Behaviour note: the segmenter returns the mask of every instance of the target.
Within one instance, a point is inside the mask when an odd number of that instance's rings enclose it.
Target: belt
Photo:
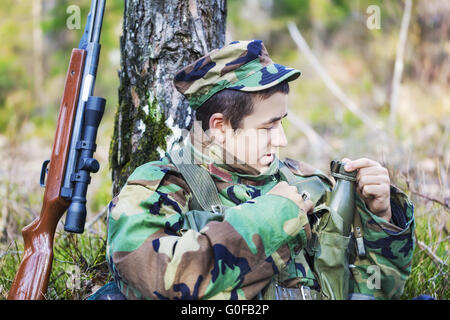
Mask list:
[[[321,300],[321,295],[319,291],[314,290],[307,286],[302,285],[302,286],[295,288],[289,288],[285,287],[275,284],[276,300]]]
[[[274,284],[269,285],[264,295],[264,300],[321,300],[322,296],[320,292],[303,285],[298,287],[291,288],[282,286],[278,284],[274,283]]]

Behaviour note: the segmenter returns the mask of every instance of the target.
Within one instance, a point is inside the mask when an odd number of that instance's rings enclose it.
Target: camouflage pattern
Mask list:
[[[393,185],[391,187],[391,205],[395,206],[399,208],[399,212],[393,211],[393,215],[397,221],[395,223],[389,223],[385,220],[371,213],[360,198],[358,200],[357,209],[362,221],[364,236],[364,244],[368,255],[364,259],[358,258],[354,263],[355,267],[351,269],[354,280],[351,284],[353,292],[370,296],[376,299],[396,299],[401,296],[406,280],[410,273],[412,257],[415,243],[414,232],[415,226],[414,222],[413,205],[405,194]],[[381,276],[379,283],[380,288],[372,288],[377,285],[374,277],[379,271]],[[400,212],[404,212],[404,215],[399,215]]]
[[[264,174],[255,174],[243,165],[222,164],[211,143],[202,143],[202,151],[194,147],[199,145],[192,135],[190,145],[196,158],[202,157],[199,165],[208,170],[216,185],[221,202],[228,207],[223,221],[212,221],[199,231],[182,230],[184,216],[189,212],[192,195],[188,186],[168,157],[142,165],[134,171],[121,191],[111,202],[108,215],[108,235],[107,258],[116,283],[127,299],[253,299],[270,284],[275,282],[292,287],[302,284],[320,291],[318,280],[311,262],[313,240],[307,241],[305,229],[301,228],[306,215],[294,202],[281,196],[267,194],[281,179],[276,161]],[[399,298],[411,269],[411,263],[414,246],[414,227],[413,206],[404,193],[392,186],[391,201],[395,208],[394,221],[388,222],[371,213],[361,200],[357,199],[357,213],[361,217],[364,241],[367,253],[365,258],[355,258],[355,248],[350,240],[349,249],[352,253],[350,287],[351,296],[379,299],[394,299]],[[334,181],[319,170],[301,162],[288,166],[299,180],[316,175],[332,189]]]
[[[286,79],[289,81],[296,79],[302,73],[295,69],[286,67],[282,65],[273,63],[264,45],[261,40],[253,40],[251,41],[234,41],[219,49],[216,49],[179,71],[174,78],[174,84],[178,91],[184,95],[188,100],[192,109],[198,109],[206,100],[219,91],[225,89],[231,89],[248,92],[260,91],[277,84]]]

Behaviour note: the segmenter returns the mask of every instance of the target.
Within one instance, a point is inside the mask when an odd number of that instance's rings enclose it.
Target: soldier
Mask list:
[[[400,297],[410,271],[414,244],[414,227],[413,206],[405,194],[390,183],[388,171],[377,162],[364,158],[354,160],[344,159],[346,172],[357,171],[355,219],[365,254],[356,255],[355,233],[343,235],[320,233],[317,227],[326,217],[327,194],[332,190],[334,180],[306,163],[289,159],[283,162],[277,159],[278,148],[288,145],[281,122],[288,112],[289,82],[299,77],[300,71],[274,63],[260,40],[236,41],[213,51],[179,71],[174,78],[174,85],[188,100],[198,119],[184,144],[161,159],[141,165],[132,173],[118,195],[111,202],[108,217],[108,235],[107,258],[116,285],[127,299],[393,299]],[[315,181],[318,187],[305,197],[299,194],[297,188],[287,183],[281,170],[286,167],[296,181]],[[326,279],[326,265],[333,266],[333,258],[342,266],[343,278],[330,276]],[[347,288],[343,295],[332,291],[335,285]]]

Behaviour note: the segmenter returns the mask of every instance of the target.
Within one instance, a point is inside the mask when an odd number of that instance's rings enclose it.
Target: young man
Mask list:
[[[212,179],[215,191],[206,188],[208,180],[194,170],[194,181],[188,181],[172,151],[160,160],[142,165],[133,172],[119,194],[111,203],[108,218],[108,238],[107,257],[116,284],[127,299],[282,299],[289,296],[301,299],[367,298],[386,299],[399,298],[409,273],[414,245],[414,228],[413,207],[405,194],[390,184],[388,171],[375,161],[363,158],[352,161],[345,159],[347,172],[357,170],[355,215],[360,221],[366,254],[357,257],[351,235],[319,235],[317,227],[324,218],[313,214],[326,204],[327,195],[335,182],[318,170],[304,163],[291,160],[279,161],[276,155],[279,148],[288,145],[281,122],[288,112],[288,83],[300,75],[300,71],[273,63],[261,41],[235,41],[210,53],[183,69],[175,76],[174,85],[188,100],[201,124],[196,123],[182,150],[191,163]],[[334,294],[322,275],[321,266],[331,263],[332,255],[323,254],[330,251],[345,258],[343,270],[331,270],[331,275],[343,272],[349,296]],[[298,182],[315,176],[321,187],[319,197],[300,195],[296,187],[289,185],[283,178],[281,166],[286,166]],[[215,193],[221,202],[216,215],[200,204],[210,201]],[[343,280],[335,277],[336,282]]]

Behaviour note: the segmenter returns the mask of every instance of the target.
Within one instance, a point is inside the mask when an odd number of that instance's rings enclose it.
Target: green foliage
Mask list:
[[[107,205],[111,199],[111,195],[112,185],[110,178],[107,174],[106,170],[101,171],[101,176],[97,178],[100,180],[100,185],[89,197],[92,212],[95,213],[99,212],[104,209],[105,205]]]
[[[0,300],[4,300],[7,296],[19,264],[23,253],[23,245],[20,246],[15,242],[9,245],[4,252],[0,253]]]
[[[166,124],[164,114],[158,110],[160,109],[157,99],[151,91],[146,91],[144,95],[146,100],[147,104],[138,107],[138,114],[137,118],[142,119],[142,124],[145,128],[138,145],[132,153],[133,147],[129,135],[132,134],[134,125],[131,121],[132,117],[128,113],[134,109],[128,106],[132,101],[124,100],[120,106],[121,127],[119,129],[119,113],[116,114],[115,125],[115,132],[111,141],[110,152],[109,154],[111,167],[120,168],[120,173],[117,185],[122,187],[133,170],[148,161],[157,160],[161,157],[157,149],[166,150],[166,137],[170,135],[171,130]],[[118,142],[118,131],[120,130],[126,134],[121,139],[121,143]],[[119,91],[126,91],[122,86]],[[136,86],[132,90],[140,90]],[[121,97],[127,96],[126,92]],[[132,154],[133,158],[128,156]]]
[[[411,275],[406,284],[404,293],[401,299],[410,299],[419,295],[424,294],[430,295],[436,299],[447,300],[450,298],[448,257],[449,250],[448,235],[447,240],[443,237],[442,232],[443,225],[439,226],[433,216],[441,209],[440,205],[426,206],[422,204],[417,211],[427,212],[427,215],[423,215],[416,217],[416,234],[419,240],[429,247],[431,243],[431,248],[435,256],[443,262],[443,264],[433,259],[427,251],[416,244],[412,264]]]
[[[31,99],[28,90],[30,87],[29,64],[25,64],[18,57],[30,56],[31,48],[31,44],[26,41],[27,31],[31,26],[30,19],[21,19],[22,23],[18,23],[13,17],[18,16],[24,13],[26,9],[26,4],[18,2],[17,4],[13,1],[2,1],[0,4],[0,38],[3,44],[0,49],[0,133],[5,131],[9,128],[14,132],[20,127],[26,113],[31,109]],[[12,131],[7,134],[13,136]]]
[[[448,266],[439,266],[424,252],[417,247],[415,250],[412,265],[411,274],[406,283],[403,295],[401,299],[408,300],[423,294],[429,295],[438,300],[446,300],[450,299],[449,288],[449,270]]]
[[[53,264],[46,299],[51,300],[78,300],[85,299],[99,287],[112,280],[111,278],[105,258],[106,248],[106,239],[101,236],[85,232],[84,234],[80,235],[65,233],[57,234],[55,238]],[[0,299],[6,299],[17,269],[22,258],[23,252],[23,243],[13,242],[0,256]]]
[[[46,299],[51,300],[77,300],[84,299],[91,294],[93,290],[112,280],[105,259],[106,241],[103,237],[85,232],[84,234],[80,235],[66,233],[56,234],[54,246],[54,257],[51,276],[49,280],[49,285]],[[23,243],[13,242],[7,251],[3,252],[0,258],[0,299],[6,298],[23,254]]]
[[[81,235],[63,233],[58,236],[55,243],[53,268],[51,277],[49,283],[49,289],[47,293],[47,299],[53,300],[57,299],[72,300],[77,300],[84,299],[91,294],[94,286],[100,286],[110,281],[111,279],[105,259],[106,247],[106,239],[100,236],[89,234],[87,232]]]
[[[298,23],[300,27],[305,28],[310,27],[311,23],[310,14],[311,6],[310,1],[306,0],[280,0],[282,1],[277,1],[273,8],[273,13],[272,15],[274,19],[280,19],[284,20],[287,19],[291,19]]]
[[[19,1],[1,1],[0,6],[0,37],[5,45],[0,48],[0,134],[17,135],[21,130],[23,125],[31,120],[36,130],[43,133],[41,126],[55,126],[56,118],[64,86],[64,82],[72,48],[77,47],[83,33],[90,6],[90,1],[78,0],[66,0],[54,2],[49,5],[43,5],[39,24],[42,34],[41,38],[35,35],[36,28],[32,12],[32,7],[27,0]],[[108,100],[105,118],[111,118],[114,108],[117,104],[117,81],[116,70],[118,69],[119,33],[123,11],[123,1],[116,0],[107,2],[100,43],[102,47],[96,86],[96,94],[103,96]],[[80,29],[68,30],[67,25],[67,20],[70,15],[66,9],[72,5],[78,6],[80,10]],[[38,65],[42,67],[43,83],[35,83],[34,74]],[[40,45],[44,47],[42,60],[37,60],[37,51],[33,41],[41,41]],[[36,90],[44,91],[38,97]]]

